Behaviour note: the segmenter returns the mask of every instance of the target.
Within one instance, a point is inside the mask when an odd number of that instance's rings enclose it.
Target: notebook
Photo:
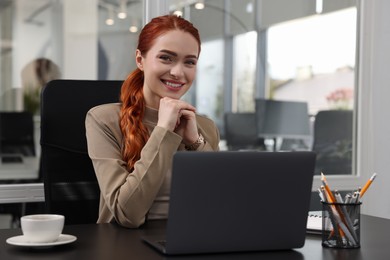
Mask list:
[[[292,249],[303,247],[305,240],[307,219],[309,208],[315,161],[315,152],[290,152],[223,151],[219,152],[177,152],[173,159],[169,215],[164,237],[148,233],[142,239],[156,249],[167,255],[186,254],[213,253]]]
[[[310,211],[308,212],[307,229],[307,233],[312,234],[316,234],[321,235],[322,233],[323,218],[325,218],[325,221],[330,221],[329,216],[323,216],[323,215],[322,211]],[[328,231],[332,230],[331,229],[331,225],[328,225]]]

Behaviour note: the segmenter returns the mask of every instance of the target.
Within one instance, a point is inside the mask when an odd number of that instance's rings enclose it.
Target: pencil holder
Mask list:
[[[360,248],[360,210],[361,202],[355,203],[332,203],[322,202],[322,212],[323,216],[322,221],[322,244],[324,247],[335,248],[341,248],[345,249],[350,248]]]

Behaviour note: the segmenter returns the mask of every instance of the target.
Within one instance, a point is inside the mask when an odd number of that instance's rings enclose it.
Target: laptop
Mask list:
[[[0,154],[1,162],[2,163],[6,164],[9,163],[23,163],[23,155],[19,154]]]
[[[315,152],[270,152],[248,151],[221,151],[219,152],[177,152],[173,159],[169,215],[164,236],[153,235],[149,232],[142,237],[144,241],[164,254],[170,255],[211,253],[238,252],[293,249],[303,247],[305,240],[307,219],[308,215],[315,162]]]

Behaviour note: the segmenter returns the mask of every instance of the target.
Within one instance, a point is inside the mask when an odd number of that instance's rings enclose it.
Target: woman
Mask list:
[[[180,99],[189,89],[196,75],[196,66],[200,51],[200,39],[197,29],[189,22],[177,16],[169,15],[155,18],[142,29],[135,55],[137,67],[123,83],[121,91],[121,103],[101,105],[91,109],[86,118],[86,126],[89,156],[92,160],[101,191],[100,205],[98,223],[115,222],[126,227],[135,228],[143,224],[146,219],[166,218],[168,212],[169,190],[173,154],[177,151],[187,150],[206,151],[217,151],[219,142],[219,133],[214,121],[196,114],[196,108]]]

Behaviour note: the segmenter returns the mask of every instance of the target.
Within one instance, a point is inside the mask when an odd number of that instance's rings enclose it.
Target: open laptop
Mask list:
[[[315,161],[315,152],[261,152],[251,151],[239,152],[227,151],[225,152],[178,152],[174,155],[173,163],[169,213],[165,237],[159,237],[149,233],[144,236],[143,240],[167,255],[208,253],[236,252],[291,249],[303,247],[305,240],[307,219],[309,208]]]
[[[8,163],[23,163],[23,159],[22,155],[5,154],[4,155],[0,155],[1,161],[1,163],[7,164]]]

